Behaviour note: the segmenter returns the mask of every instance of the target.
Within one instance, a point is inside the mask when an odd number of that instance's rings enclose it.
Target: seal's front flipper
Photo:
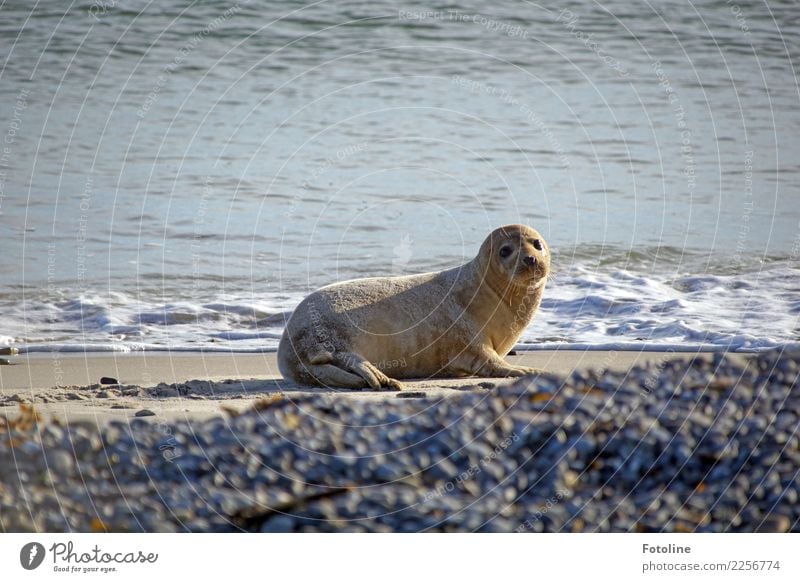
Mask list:
[[[538,368],[523,366],[515,366],[507,362],[495,354],[489,354],[486,361],[479,369],[475,371],[475,376],[486,377],[519,377],[529,375],[536,375],[545,374],[544,370]]]
[[[518,376],[535,375],[541,375],[546,373],[546,371],[542,369],[533,367],[521,366],[510,366],[514,372],[508,375],[516,377]]]

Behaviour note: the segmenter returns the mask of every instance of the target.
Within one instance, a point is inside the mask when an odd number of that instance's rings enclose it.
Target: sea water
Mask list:
[[[553,249],[553,270],[540,313],[521,338],[521,347],[762,349],[794,345],[800,340],[800,96],[795,72],[800,51],[800,24],[792,4],[763,7],[724,1],[578,4],[555,8],[528,3],[465,2],[439,9],[423,3],[356,2],[164,2],[96,0],[80,2],[6,2],[0,10],[0,222],[0,341],[28,350],[268,350],[276,348],[285,318],[302,297],[319,286],[348,278],[423,272],[455,266],[472,258],[486,234],[501,224],[523,222],[540,230]]]

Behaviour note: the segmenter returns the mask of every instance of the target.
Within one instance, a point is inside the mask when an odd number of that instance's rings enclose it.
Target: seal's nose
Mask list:
[[[536,257],[529,255],[524,257],[523,261],[527,266],[531,266],[531,267],[535,266],[537,261]]]

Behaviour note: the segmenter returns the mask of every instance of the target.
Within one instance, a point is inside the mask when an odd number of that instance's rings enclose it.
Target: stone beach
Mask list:
[[[467,532],[800,532],[800,387],[800,354],[769,352],[741,359],[718,355],[651,362],[625,369],[577,370],[569,375],[471,383],[465,391],[452,384],[447,393],[413,389],[406,393],[379,393],[380,398],[357,398],[340,395],[279,392],[244,401],[245,408],[227,408],[210,418],[181,420],[161,417],[149,399],[123,418],[100,423],[83,418],[66,423],[37,413],[36,398],[13,402],[16,411],[0,417],[0,530],[8,532],[33,531],[205,532],[424,531]],[[190,383],[139,390],[142,395],[156,397],[159,391],[188,400],[192,392]],[[97,385],[95,392],[133,390],[125,385]]]

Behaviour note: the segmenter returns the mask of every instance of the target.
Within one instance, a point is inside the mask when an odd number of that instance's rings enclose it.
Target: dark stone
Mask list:
[[[396,397],[405,399],[416,398],[427,398],[427,394],[425,392],[417,391],[406,391],[397,393]]]

